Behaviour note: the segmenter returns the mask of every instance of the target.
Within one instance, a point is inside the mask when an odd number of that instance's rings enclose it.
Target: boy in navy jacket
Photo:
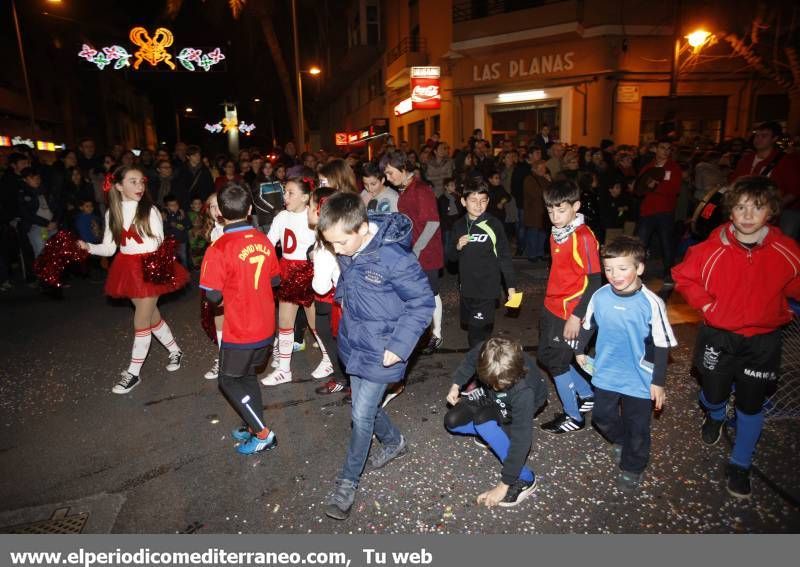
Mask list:
[[[407,451],[406,440],[380,406],[386,387],[403,379],[408,361],[420,337],[431,321],[434,308],[434,299],[428,280],[411,248],[411,220],[398,213],[369,216],[358,194],[339,193],[326,200],[320,211],[318,231],[338,256],[341,272],[335,298],[342,307],[342,317],[337,337],[340,360],[351,378],[352,401],[352,432],[343,467],[325,510],[326,516],[342,521],[348,517],[369,451],[374,432],[382,446],[369,458],[372,469],[380,468]]]

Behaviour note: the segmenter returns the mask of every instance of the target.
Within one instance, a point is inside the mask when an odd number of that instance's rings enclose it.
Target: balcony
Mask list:
[[[550,4],[562,1],[563,0],[466,0],[468,1],[454,2],[452,10],[452,20],[454,24],[487,17],[526,9],[539,7],[546,4]]]
[[[394,47],[386,53],[386,86],[392,88],[398,88],[408,84],[410,67],[415,66],[424,66],[428,64],[427,45],[425,38],[415,37],[405,37]]]

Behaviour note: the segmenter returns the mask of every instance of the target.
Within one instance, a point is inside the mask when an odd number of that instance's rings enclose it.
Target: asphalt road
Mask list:
[[[109,390],[129,360],[132,337],[132,309],[124,302],[111,302],[103,296],[101,283],[75,279],[58,302],[24,286],[0,295],[0,428],[0,532],[12,525],[44,519],[68,502],[104,520],[83,531],[126,533],[492,533],[717,533],[800,531],[799,432],[796,420],[768,420],[754,463],[768,480],[753,478],[753,499],[741,503],[728,495],[721,480],[729,445],[705,447],[698,436],[702,416],[696,404],[697,384],[688,371],[696,325],[677,297],[670,300],[679,342],[669,366],[667,407],[653,423],[653,453],[640,494],[625,497],[614,489],[615,470],[607,443],[592,429],[555,437],[539,431],[537,422],[548,419],[560,405],[551,387],[550,404],[534,425],[534,446],[528,462],[539,478],[535,494],[516,509],[484,509],[475,504],[476,496],[499,481],[499,464],[491,454],[465,438],[449,435],[442,426],[449,377],[466,348],[466,334],[457,327],[457,301],[454,277],[447,276],[443,291],[446,318],[444,350],[416,359],[405,392],[388,406],[390,415],[407,436],[412,452],[381,470],[364,476],[351,519],[337,523],[322,516],[322,505],[341,464],[349,434],[349,406],[338,396],[320,396],[309,374],[319,360],[319,351],[311,347],[293,357],[294,383],[264,390],[266,418],[279,437],[279,447],[263,455],[244,457],[236,453],[229,431],[240,422],[212,382],[202,378],[216,354],[200,327],[197,287],[161,301],[161,309],[186,355],[184,366],[176,373],[166,372],[167,353],[155,340],[142,372],[143,383],[128,396],[112,395]],[[518,260],[525,297],[519,318],[498,315],[496,332],[520,339],[534,355],[537,342],[536,324],[544,290],[544,269]],[[774,487],[788,491],[795,504],[779,494]]]

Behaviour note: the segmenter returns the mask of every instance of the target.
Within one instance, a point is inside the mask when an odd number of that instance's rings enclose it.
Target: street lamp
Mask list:
[[[312,66],[308,71],[309,74],[313,76],[317,76],[321,74],[321,72],[322,72],[320,68],[316,66]]]
[[[681,43],[681,36],[676,34],[675,38],[670,79],[670,88],[669,95],[671,99],[677,97],[677,88],[680,69],[680,57],[683,50]],[[714,38],[712,33],[702,29],[698,29],[684,36],[686,39],[689,47],[693,48],[693,53],[697,54],[704,46],[712,42]]]
[[[193,108],[191,107],[186,107],[185,110],[185,112],[189,113],[193,112]]]
[[[699,29],[685,36],[687,40],[689,45],[696,51],[705,45],[711,35],[711,33],[705,30]]]

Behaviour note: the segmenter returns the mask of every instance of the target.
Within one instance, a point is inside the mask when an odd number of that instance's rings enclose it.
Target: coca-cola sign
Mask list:
[[[436,78],[411,78],[411,100],[413,109],[438,109],[441,105],[440,79]]]

